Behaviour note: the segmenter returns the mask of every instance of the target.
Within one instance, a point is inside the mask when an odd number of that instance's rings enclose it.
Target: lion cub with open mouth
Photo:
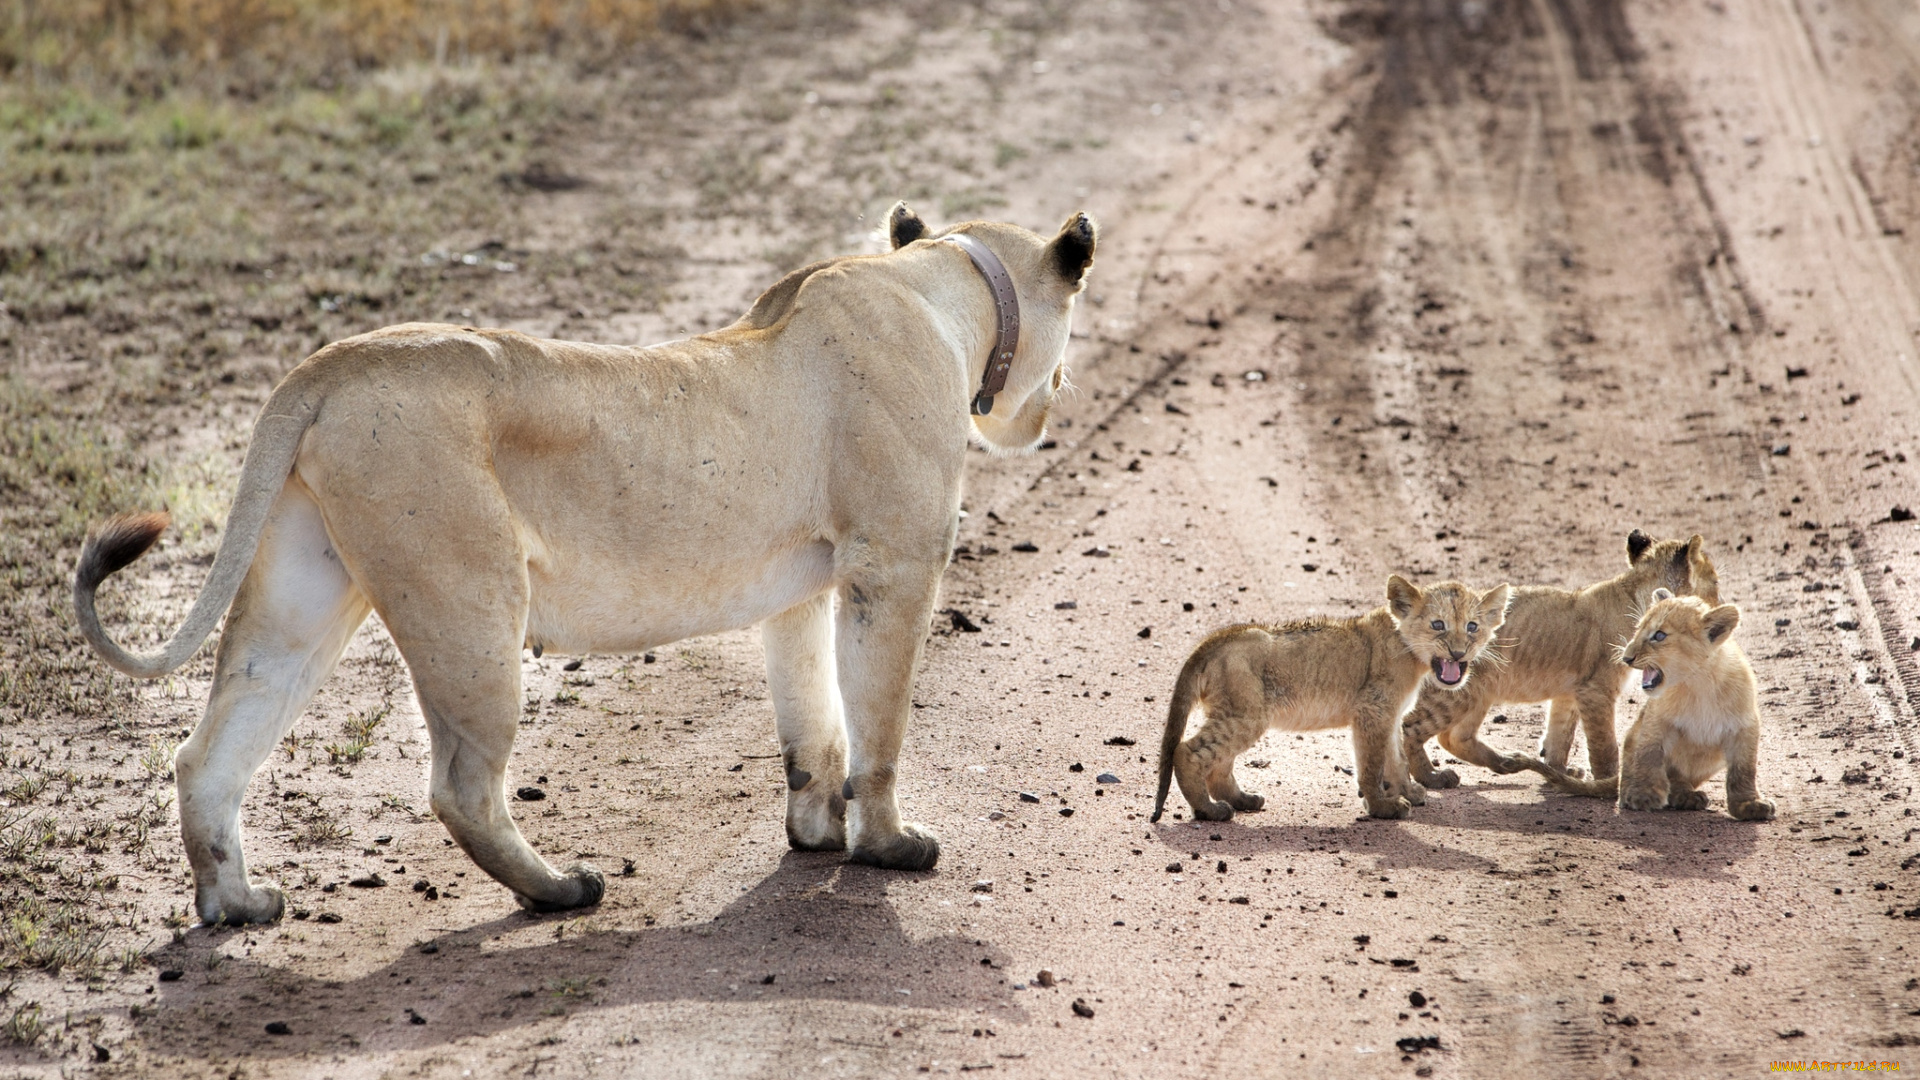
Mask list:
[[[1573,778],[1543,762],[1526,763],[1560,790],[1588,796],[1615,796],[1621,808],[1632,810],[1705,809],[1709,800],[1697,787],[1725,767],[1729,816],[1742,820],[1772,820],[1776,807],[1757,793],[1758,718],[1754,676],[1742,649],[1730,640],[1741,614],[1733,604],[1713,606],[1696,597],[1677,597],[1660,588],[1621,655],[1624,663],[1641,672],[1640,686],[1648,698],[1622,747],[1622,771],[1618,777],[1590,781]]]
[[[1174,776],[1198,820],[1228,820],[1237,811],[1259,811],[1265,799],[1240,790],[1233,774],[1234,760],[1270,728],[1304,731],[1351,725],[1361,794],[1374,818],[1403,818],[1410,814],[1407,765],[1402,754],[1401,719],[1412,707],[1424,679],[1458,690],[1503,622],[1513,592],[1507,584],[1481,594],[1458,582],[1443,582],[1422,590],[1395,574],[1387,580],[1387,605],[1361,616],[1339,619],[1318,618],[1274,625],[1241,624],[1213,632],[1188,657],[1174,688],[1161,750],[1156,804],[1150,820],[1159,821]],[[1188,719],[1196,706],[1205,712],[1204,728],[1182,743]]]

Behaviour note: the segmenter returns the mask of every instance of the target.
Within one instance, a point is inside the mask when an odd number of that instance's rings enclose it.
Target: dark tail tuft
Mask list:
[[[140,558],[157,542],[170,523],[170,514],[162,512],[115,515],[91,530],[84,544],[76,576],[76,585],[90,593],[106,578]]]

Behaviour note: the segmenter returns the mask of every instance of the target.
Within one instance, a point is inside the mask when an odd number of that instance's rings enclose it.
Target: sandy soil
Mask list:
[[[0,1073],[215,1076],[886,1076],[986,1069],[1017,1076],[1747,1076],[1778,1060],[1902,1061],[1920,1041],[1920,847],[1914,829],[1920,523],[1909,522],[1920,390],[1919,18],[1897,2],[1260,4],[1214,5],[1085,4],[940,16],[875,5],[840,35],[779,37],[675,119],[684,154],[718,151],[693,129],[784,131],[795,194],[846,199],[845,249],[886,204],[812,155],[862,124],[921,109],[926,155],[993,143],[1066,148],[1003,153],[987,214],[1043,228],[1083,205],[1105,226],[1056,445],[1027,460],[974,459],[959,551],[917,693],[901,788],[904,808],[944,837],[937,871],[896,875],[788,850],[757,636],[745,631],[633,657],[529,658],[526,724],[513,780],[548,792],[520,808],[523,829],[554,860],[584,856],[613,872],[605,904],[582,916],[526,917],[423,817],[425,736],[392,647],[369,627],[301,730],[323,744],[353,710],[392,708],[366,758],[334,766],[311,746],[275,758],[247,803],[252,860],[292,889],[294,918],[251,932],[192,930],[154,954],[163,969],[92,987],[22,983],[62,1025]],[[1191,643],[1219,624],[1373,607],[1387,573],[1574,586],[1615,573],[1632,528],[1707,536],[1763,690],[1762,784],[1780,819],[1756,826],[1709,814],[1628,814],[1473,769],[1404,822],[1364,818],[1343,734],[1269,735],[1242,769],[1269,805],[1223,826],[1147,820],[1164,698]],[[748,222],[686,214],[674,301],[621,324],[561,310],[525,326],[572,335],[646,340],[724,322],[781,266]],[[585,135],[573,152],[602,183],[561,195],[532,243],[567,244],[652,150]],[[146,926],[187,900],[183,860],[127,883]],[[153,691],[144,730],[190,725],[203,698],[190,678]],[[1541,710],[1518,705],[1485,730],[1505,750],[1533,746]],[[753,120],[741,102],[822,86],[795,116]],[[317,812],[355,830],[348,843],[301,844]],[[890,54],[889,66],[832,82],[850,49]]]

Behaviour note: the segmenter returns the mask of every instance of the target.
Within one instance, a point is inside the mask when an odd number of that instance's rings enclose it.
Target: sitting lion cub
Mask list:
[[[1265,799],[1240,790],[1233,775],[1234,760],[1270,728],[1300,731],[1351,725],[1361,794],[1374,818],[1403,818],[1411,813],[1399,728],[1425,677],[1442,687],[1458,689],[1503,622],[1512,591],[1507,584],[1481,594],[1456,581],[1441,582],[1423,591],[1395,574],[1387,580],[1387,605],[1362,616],[1340,619],[1319,618],[1267,626],[1242,624],[1215,631],[1193,651],[1176,681],[1162,743],[1156,804],[1150,820],[1159,820],[1174,775],[1199,820],[1228,820],[1235,812],[1260,810]],[[1188,719],[1196,705],[1206,712],[1205,726],[1189,740],[1181,742]]]
[[[1641,685],[1648,699],[1623,745],[1621,776],[1597,780],[1576,779],[1543,762],[1527,761],[1528,767],[1542,773],[1552,786],[1575,794],[1618,797],[1618,806],[1628,810],[1704,810],[1709,800],[1697,787],[1725,767],[1729,816],[1742,820],[1772,820],[1776,806],[1757,794],[1758,720],[1754,676],[1741,648],[1730,640],[1741,614],[1733,605],[1712,606],[1697,597],[1676,597],[1662,588],[1653,594],[1654,603],[1643,616],[1622,656],[1624,663],[1641,671]]]

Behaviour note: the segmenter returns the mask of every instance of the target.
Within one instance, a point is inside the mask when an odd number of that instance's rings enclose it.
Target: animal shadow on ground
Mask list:
[[[787,852],[774,872],[708,922],[627,930],[578,929],[536,946],[501,945],[496,938],[534,923],[563,924],[564,917],[517,914],[419,941],[383,967],[339,981],[316,978],[241,957],[208,962],[221,947],[246,931],[199,930],[155,958],[184,975],[161,985],[158,1002],[143,1010],[142,1037],[152,1052],[206,1058],[229,1054],[277,1058],[360,1047],[400,1052],[493,1033],[576,1012],[648,1002],[766,1003],[794,999],[822,999],[917,1007],[982,1006],[1016,1023],[1025,1012],[1012,1006],[1006,952],[986,943],[952,935],[916,940],[908,935],[886,893],[901,875],[846,863],[843,856]],[[264,1036],[268,1023],[285,1024],[290,1035]]]
[[[1357,818],[1328,825],[1267,822],[1283,807],[1286,792],[1268,793],[1267,810],[1238,816],[1226,823],[1178,823],[1159,827],[1168,846],[1211,858],[1287,851],[1373,858],[1384,868],[1411,868],[1525,875],[1533,864],[1512,865],[1473,851],[1472,833],[1517,833],[1541,839],[1556,838],[1585,845],[1597,842],[1621,849],[1599,856],[1623,869],[1656,877],[1734,881],[1728,867],[1754,851],[1757,829],[1771,824],[1734,821],[1724,815],[1724,796],[1717,784],[1706,788],[1715,801],[1709,811],[1618,812],[1610,801],[1548,794],[1540,803],[1517,804],[1489,799],[1485,791],[1534,787],[1525,781],[1497,781],[1435,793],[1410,819],[1393,821],[1366,818],[1357,796],[1352,804]],[[1592,861],[1595,852],[1561,851],[1562,861]]]

